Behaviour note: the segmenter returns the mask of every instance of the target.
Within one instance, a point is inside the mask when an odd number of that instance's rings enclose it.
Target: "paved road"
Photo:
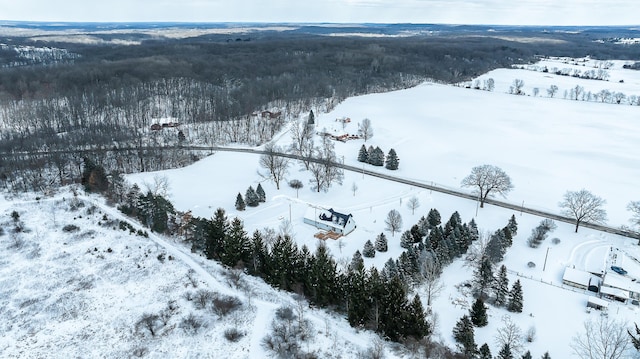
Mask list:
[[[474,201],[477,201],[477,196],[461,191],[437,186],[426,181],[416,181],[377,172],[364,168],[338,163],[333,163],[337,166],[345,170],[356,172],[386,180],[426,189]],[[493,205],[558,221],[573,224],[575,224],[575,219],[559,215],[555,213],[534,209],[521,205],[493,199],[486,199],[485,204]],[[212,146],[182,146],[183,149],[197,151],[218,152],[216,151],[249,153],[259,155],[266,154],[266,151],[257,149]],[[586,222],[582,222],[580,226],[631,238],[638,239],[640,244],[640,233],[636,233],[604,225]],[[63,151],[55,151],[58,153],[112,151],[130,151],[139,150],[139,148],[131,147],[125,148],[116,148],[105,150]],[[312,158],[304,158],[300,156],[288,153],[275,153],[276,155],[297,160],[301,160],[305,159],[312,162],[320,162]],[[0,154],[0,156],[13,155],[47,155],[55,152],[39,152],[37,153],[28,153]],[[163,147],[146,147],[142,150],[149,150],[160,149],[167,150],[173,148]]]
[[[477,196],[465,192],[447,188],[440,187],[426,182],[411,180],[362,168],[335,162],[336,166],[346,170],[361,173],[386,180],[426,189],[474,201],[477,201]],[[575,219],[548,212],[527,207],[520,205],[493,199],[486,199],[485,204],[493,205],[554,220],[575,225]],[[640,234],[627,231],[609,226],[586,222],[582,222],[580,226],[640,240]],[[265,151],[239,148],[217,147],[191,147],[195,150],[223,151],[252,153],[257,154],[265,154]],[[281,156],[294,159],[301,160],[303,157],[287,153],[277,153]]]

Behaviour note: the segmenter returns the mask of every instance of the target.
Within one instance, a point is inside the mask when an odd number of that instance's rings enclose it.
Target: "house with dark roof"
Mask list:
[[[310,206],[304,217],[304,223],[311,225],[317,228],[331,232],[337,233],[342,235],[346,235],[352,232],[357,227],[352,214],[346,214],[335,211],[333,208],[328,209]]]

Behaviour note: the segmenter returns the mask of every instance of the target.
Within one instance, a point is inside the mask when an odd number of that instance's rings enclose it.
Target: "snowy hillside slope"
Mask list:
[[[64,193],[49,199],[1,202],[0,226],[5,232],[0,238],[0,290],[1,356],[5,358],[83,357],[117,358],[142,356],[150,358],[263,358],[269,356],[262,344],[263,338],[269,333],[274,313],[280,307],[302,308],[305,318],[312,323],[311,339],[305,342],[305,350],[316,353],[321,357],[353,357],[370,347],[376,335],[365,332],[356,333],[343,318],[318,310],[308,308],[288,294],[277,292],[260,281],[241,274],[237,277],[215,263],[189,252],[188,247],[174,239],[160,237],[152,233],[147,237],[119,229],[119,222],[129,223],[133,228],[145,230],[96,197],[74,198],[72,193]],[[208,291],[223,298],[238,298],[240,305],[226,314],[209,305],[200,306],[199,297]],[[225,338],[230,329],[240,333],[234,342]],[[16,222],[11,215],[14,211],[20,216]],[[148,327],[145,318],[156,319]],[[150,335],[149,327],[156,332]]]

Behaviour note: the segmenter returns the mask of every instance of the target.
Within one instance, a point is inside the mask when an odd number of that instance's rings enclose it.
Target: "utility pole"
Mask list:
[[[545,259],[543,267],[543,271],[545,271],[546,267],[547,260],[550,247],[548,247],[546,252]]]

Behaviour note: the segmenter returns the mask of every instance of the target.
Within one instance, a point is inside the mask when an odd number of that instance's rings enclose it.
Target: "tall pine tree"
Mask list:
[[[509,299],[507,309],[512,312],[516,312],[520,313],[523,309],[523,293],[521,284],[519,279],[515,281],[509,294]]]
[[[490,349],[487,343],[485,343],[479,348],[478,353],[478,359],[493,359]]]
[[[389,152],[386,158],[386,162],[385,167],[390,170],[397,170],[399,166],[399,159],[397,155],[395,150],[392,147]]]
[[[256,189],[256,193],[258,197],[259,202],[266,202],[266,195],[264,190],[260,183],[259,183]]]
[[[362,255],[367,258],[371,258],[375,257],[375,249],[371,241],[369,240],[367,240],[364,245]]]
[[[510,345],[507,343],[505,343],[502,347],[496,359],[514,359],[513,355],[511,351]]]
[[[240,219],[236,217],[232,221],[224,237],[224,241],[220,255],[220,261],[225,265],[232,267],[240,266],[243,267],[250,261],[251,255],[251,243]]]
[[[405,336],[412,337],[419,340],[426,336],[430,334],[430,328],[428,323],[426,319],[426,315],[420,297],[416,294],[407,309],[407,327],[405,330]]]
[[[247,190],[245,196],[245,204],[251,207],[255,207],[258,206],[260,201],[258,195],[255,191],[251,185]]]
[[[235,204],[235,208],[240,211],[244,211],[246,209],[246,205],[241,194],[242,193],[238,193]]]
[[[461,353],[466,357],[470,358],[476,353],[477,347],[475,342],[475,338],[473,325],[468,315],[464,315],[456,324],[453,330],[453,336],[456,342]]]
[[[368,154],[366,146],[363,144],[360,149],[359,151],[357,160],[360,162],[367,163],[368,161]]]
[[[379,233],[381,234],[377,236],[375,243],[375,247],[376,251],[381,252],[386,252],[388,249],[387,239],[384,233]]]
[[[515,236],[517,235],[518,225],[515,215],[512,215],[508,222],[507,227],[513,236]]]
[[[495,297],[495,305],[500,307],[506,305],[509,294],[509,282],[507,274],[507,269],[505,265],[502,265],[499,269],[494,285],[495,293],[494,291]]]
[[[220,259],[220,255],[228,227],[227,218],[224,209],[218,208],[215,213],[209,227],[205,242],[205,253],[208,259]]]
[[[479,266],[474,273],[473,284],[473,288],[475,295],[481,298],[485,298],[487,290],[489,289],[491,284],[493,281],[493,272],[492,265],[490,261],[487,257],[483,257],[481,261]]]
[[[481,298],[477,298],[472,307],[469,315],[472,322],[476,327],[483,327],[488,324],[487,309],[484,302]]]

